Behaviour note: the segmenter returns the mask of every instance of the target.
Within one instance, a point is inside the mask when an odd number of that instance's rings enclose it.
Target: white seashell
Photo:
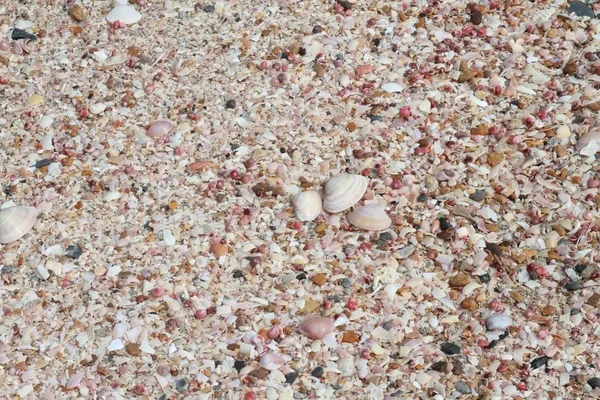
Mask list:
[[[283,359],[278,353],[270,352],[263,355],[259,361],[259,365],[263,368],[270,371],[274,371],[279,369],[283,364]]]
[[[488,330],[506,330],[512,323],[511,318],[504,314],[493,314],[487,319],[486,324]]]
[[[133,24],[137,22],[141,19],[141,14],[134,8],[128,5],[118,5],[113,8],[105,18],[111,24],[118,21],[124,24]]]
[[[306,318],[299,326],[299,331],[308,338],[317,340],[321,339],[334,330],[335,326],[334,321],[329,318],[317,316]]]
[[[386,229],[391,225],[391,219],[387,214],[383,206],[379,204],[367,204],[356,209],[347,215],[347,220],[353,225],[358,228],[370,231],[378,231]]]
[[[322,201],[320,196],[318,192],[314,191],[305,191],[307,192],[302,192],[295,195],[292,200],[292,203],[294,207],[297,218],[301,221],[313,221],[321,213],[322,207]]]
[[[577,143],[576,146],[577,151],[580,152],[590,144],[590,142],[596,142],[597,145],[600,145],[600,129],[596,130],[593,130],[589,131],[584,134],[579,138]]]
[[[173,128],[173,124],[169,121],[165,121],[159,120],[161,121],[156,121],[151,124],[148,129],[146,133],[149,137],[156,138],[164,136],[171,132]]]
[[[390,82],[383,85],[382,85],[381,89],[386,92],[389,93],[394,93],[403,91],[403,87],[400,84],[396,83]]]
[[[93,114],[99,114],[105,111],[106,107],[107,106],[103,103],[97,103],[90,106],[90,107],[89,111]]]
[[[0,243],[5,244],[13,242],[19,239],[29,232],[33,227],[37,220],[37,213],[36,208],[20,206],[15,206],[0,210]]]
[[[368,179],[361,175],[341,174],[332,177],[325,183],[325,190],[324,209],[331,213],[335,213],[343,211],[355,205],[362,197],[366,191],[368,184]]]

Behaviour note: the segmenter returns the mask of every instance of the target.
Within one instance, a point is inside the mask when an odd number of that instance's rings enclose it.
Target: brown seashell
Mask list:
[[[33,227],[37,220],[37,210],[31,207],[15,206],[0,210],[0,243],[5,244],[13,242],[19,239],[28,233]]]
[[[228,246],[220,243],[213,243],[210,248],[211,252],[215,255],[215,257],[219,258],[228,254]]]
[[[318,316],[306,318],[299,326],[299,331],[308,338],[316,340],[321,339],[330,333],[334,331],[335,326],[333,320],[329,318]]]
[[[358,208],[347,215],[347,219],[353,226],[370,231],[380,231],[388,228],[392,223],[391,219],[387,214],[383,206],[378,204],[368,204]]]
[[[69,8],[69,14],[75,21],[80,22],[85,20],[87,16],[85,10],[79,5],[74,5]]]

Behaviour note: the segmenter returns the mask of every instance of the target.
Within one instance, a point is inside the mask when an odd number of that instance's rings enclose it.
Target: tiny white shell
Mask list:
[[[387,214],[383,206],[378,204],[367,204],[356,209],[347,215],[347,220],[353,225],[358,228],[370,231],[378,231],[386,229],[391,225],[391,219]]]
[[[168,121],[160,120],[152,123],[149,127],[146,133],[148,137],[156,138],[164,136],[171,132],[173,128],[173,124]]]
[[[487,319],[486,324],[488,330],[504,330],[508,328],[512,323],[511,319],[508,315],[502,314],[493,314]]]
[[[117,21],[127,25],[133,24],[137,22],[141,19],[141,15],[136,9],[131,6],[127,5],[117,5],[107,14],[106,19],[111,24]]]
[[[380,87],[382,90],[388,93],[393,93],[400,92],[404,91],[402,85],[392,82],[388,82],[390,83],[386,83]]]
[[[5,244],[13,242],[19,239],[29,232],[33,227],[37,220],[37,209],[30,207],[18,206],[15,206],[0,210],[0,243]]]
[[[302,334],[311,339],[321,339],[334,330],[335,326],[334,321],[329,318],[318,316],[306,318],[299,326],[299,330]]]
[[[313,221],[321,213],[322,207],[322,201],[320,196],[318,192],[314,191],[305,191],[307,192],[302,192],[295,195],[292,200],[292,203],[294,207],[297,218],[301,221]]]
[[[366,191],[368,184],[368,179],[361,175],[347,174],[342,174],[331,177],[325,184],[325,190],[324,209],[331,213],[335,213],[343,211],[355,205],[362,197]]]

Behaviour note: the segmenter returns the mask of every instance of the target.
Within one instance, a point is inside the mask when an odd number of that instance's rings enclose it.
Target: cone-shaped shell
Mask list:
[[[164,136],[168,134],[173,128],[173,124],[168,121],[160,120],[156,121],[150,125],[146,133],[148,137],[156,138]]]
[[[353,226],[370,231],[378,231],[386,229],[391,225],[391,219],[387,214],[383,206],[379,204],[369,204],[357,208],[347,215],[347,219]]]
[[[324,209],[331,213],[335,213],[343,211],[355,205],[362,197],[366,191],[368,184],[368,179],[361,175],[346,174],[342,174],[331,177],[325,184],[325,190]]]
[[[31,207],[15,206],[0,210],[0,243],[5,244],[13,242],[19,239],[28,233],[33,227],[37,219],[37,210]]]
[[[292,200],[292,203],[294,207],[297,218],[301,221],[312,221],[318,217],[321,212],[322,208],[322,201],[320,196],[318,192],[314,191],[305,191],[307,192],[302,192],[295,195]]]
[[[306,318],[299,326],[299,331],[304,335],[311,339],[321,339],[334,330],[335,326],[333,320],[329,318],[318,316]]]

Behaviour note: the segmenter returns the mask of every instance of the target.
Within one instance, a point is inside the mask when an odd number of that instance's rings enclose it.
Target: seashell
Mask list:
[[[347,215],[347,220],[353,225],[358,228],[370,231],[378,231],[386,229],[391,225],[391,219],[387,214],[383,206],[379,204],[367,204],[356,209]]]
[[[33,227],[37,220],[37,211],[34,207],[14,206],[0,210],[0,243],[5,244],[13,242],[19,239],[28,233]]]
[[[312,221],[318,217],[321,212],[322,208],[322,201],[320,196],[318,192],[314,191],[305,191],[307,192],[302,192],[295,195],[292,200],[292,203],[294,207],[297,218],[301,221]]]
[[[146,132],[147,136],[154,138],[156,138],[164,136],[171,132],[173,128],[173,124],[168,121],[160,120],[152,123]]]
[[[511,319],[508,315],[502,314],[493,314],[487,319],[486,323],[487,329],[491,331],[494,330],[506,330],[512,323]]]
[[[600,146],[600,130],[591,130],[582,135],[578,140],[576,145],[576,149],[580,154],[589,155],[593,155],[597,150]],[[590,150],[584,153],[581,152],[585,149]],[[590,144],[591,149],[586,149]],[[591,146],[590,142],[594,142]],[[587,154],[591,152],[593,154]]]
[[[331,213],[335,213],[343,211],[355,205],[362,197],[366,191],[368,184],[368,179],[361,175],[345,174],[342,174],[331,177],[325,184],[325,190],[324,209]]]
[[[305,336],[311,339],[317,340],[321,339],[334,330],[335,326],[334,321],[329,318],[318,316],[306,318],[299,326],[299,331]]]
[[[266,370],[273,371],[278,370],[282,366],[284,362],[282,357],[278,353],[270,352],[263,355],[259,361],[259,365]]]
[[[402,92],[404,88],[400,84],[392,82],[388,82],[381,86],[382,90],[388,93],[393,93]]]
[[[141,14],[134,8],[128,5],[121,4],[116,6],[106,15],[105,19],[111,24],[118,21],[124,24],[133,24],[137,22],[141,19]]]

